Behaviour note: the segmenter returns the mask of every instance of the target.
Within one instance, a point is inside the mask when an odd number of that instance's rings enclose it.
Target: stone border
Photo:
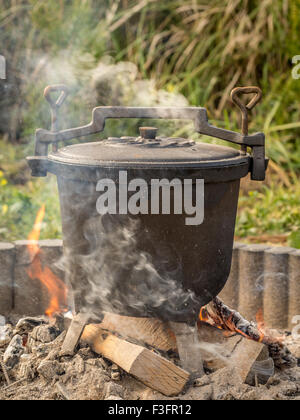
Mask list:
[[[259,310],[263,311],[266,325],[272,328],[293,329],[292,318],[300,313],[300,251],[292,248],[263,245],[250,245],[235,243],[233,253],[231,272],[227,283],[220,296],[227,305],[237,310],[249,320],[254,320]],[[48,304],[48,297],[44,286],[38,281],[31,280],[26,272],[32,261],[27,251],[28,241],[17,241],[13,244],[9,243],[0,243],[0,314],[5,316],[11,313],[33,316],[43,314]],[[59,268],[57,264],[63,255],[62,240],[44,240],[38,242],[42,252],[42,264],[49,267],[59,278],[63,279],[63,273]]]
[[[261,310],[263,314],[263,318],[266,326],[270,328],[286,329],[291,331],[295,325],[292,323],[293,317],[300,315],[300,251],[293,248],[285,247],[262,245],[248,245],[235,242],[234,247],[231,272],[227,284],[220,294],[220,298],[229,306],[239,311],[246,319],[255,321],[257,313]]]

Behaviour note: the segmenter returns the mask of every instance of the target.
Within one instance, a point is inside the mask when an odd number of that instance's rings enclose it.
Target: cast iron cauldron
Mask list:
[[[265,138],[263,133],[248,135],[247,124],[247,113],[261,98],[260,88],[236,88],[232,93],[232,99],[241,108],[243,119],[242,134],[209,125],[205,108],[151,108],[99,107],[94,109],[92,122],[86,126],[60,131],[57,127],[57,112],[67,95],[67,88],[57,85],[45,89],[45,96],[52,108],[52,132],[41,129],[37,130],[35,156],[27,158],[34,176],[46,176],[48,171],[57,175],[60,198],[64,248],[67,264],[67,276],[75,294],[76,310],[92,312],[98,314],[105,310],[133,316],[150,316],[178,322],[193,322],[197,318],[200,308],[214,298],[225,286],[230,270],[240,179],[250,172],[253,180],[262,180],[266,177]],[[192,180],[194,195],[197,180],[204,180],[204,222],[198,225],[186,225],[186,213],[177,214],[171,205],[170,214],[165,214],[160,210],[158,214],[113,214],[99,215],[97,204],[99,193],[97,186],[99,180],[109,179],[115,182],[117,193],[123,186],[119,184],[121,171],[126,171],[127,182],[137,178],[145,180],[148,186],[153,179],[166,180]],[[177,138],[160,137],[152,127],[140,129],[141,137],[113,137],[97,142],[77,144],[58,149],[57,143],[103,131],[105,122],[109,118],[170,119],[189,119],[194,121],[196,132],[241,145],[241,150]],[[238,94],[256,94],[247,106],[243,105]],[[52,99],[53,91],[61,94],[56,102]],[[252,154],[247,154],[247,146],[252,149]],[[54,149],[48,154],[49,143]],[[175,192],[171,189],[171,200]]]

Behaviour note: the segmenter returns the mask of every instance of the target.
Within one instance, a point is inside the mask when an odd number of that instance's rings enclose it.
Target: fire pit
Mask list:
[[[243,117],[243,130],[242,134],[215,127],[208,123],[206,110],[202,108],[142,108],[100,107],[94,109],[92,122],[86,126],[61,131],[57,131],[57,112],[67,96],[67,89],[63,86],[52,86],[45,89],[45,96],[52,108],[53,132],[37,129],[35,156],[27,158],[34,176],[46,176],[48,171],[57,175],[61,205],[64,246],[67,263],[67,276],[75,293],[76,311],[88,311],[98,315],[104,310],[131,316],[154,317],[169,321],[195,323],[201,307],[211,301],[224,287],[230,271],[235,221],[240,179],[250,172],[253,180],[264,180],[266,164],[263,133],[248,135],[247,126],[247,114],[261,98],[261,91],[257,88],[237,88],[232,93],[232,99],[240,107]],[[111,137],[103,141],[73,145],[58,149],[59,142],[94,134],[103,131],[106,120],[112,118],[177,119],[194,120],[195,132],[228,141],[241,146],[241,150],[197,142],[181,138],[167,138],[159,136],[155,128],[145,127],[140,129],[140,137]],[[238,94],[256,94],[246,108],[238,98]],[[108,204],[104,210],[104,198],[99,197],[106,187]],[[52,98],[53,91],[61,94],[56,102]],[[111,183],[115,198],[108,197]],[[48,147],[51,143],[54,150],[48,154]],[[136,205],[130,214],[130,206],[134,201]],[[253,150],[251,155],[247,153],[247,146]],[[146,206],[143,200],[147,194]]]

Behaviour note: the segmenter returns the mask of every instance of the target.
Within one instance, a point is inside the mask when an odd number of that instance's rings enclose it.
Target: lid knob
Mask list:
[[[154,140],[156,137],[156,136],[158,129],[154,127],[140,127],[139,129],[141,137],[144,139],[150,139]]]

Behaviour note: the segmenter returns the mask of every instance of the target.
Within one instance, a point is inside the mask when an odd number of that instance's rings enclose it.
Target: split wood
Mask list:
[[[167,396],[178,395],[183,389],[190,378],[190,374],[173,363],[150,350],[117,337],[109,332],[103,330],[97,325],[90,324],[86,326],[82,335],[81,340],[89,345],[93,351],[103,356],[119,366],[125,371],[138,379],[146,385],[158,391]]]

